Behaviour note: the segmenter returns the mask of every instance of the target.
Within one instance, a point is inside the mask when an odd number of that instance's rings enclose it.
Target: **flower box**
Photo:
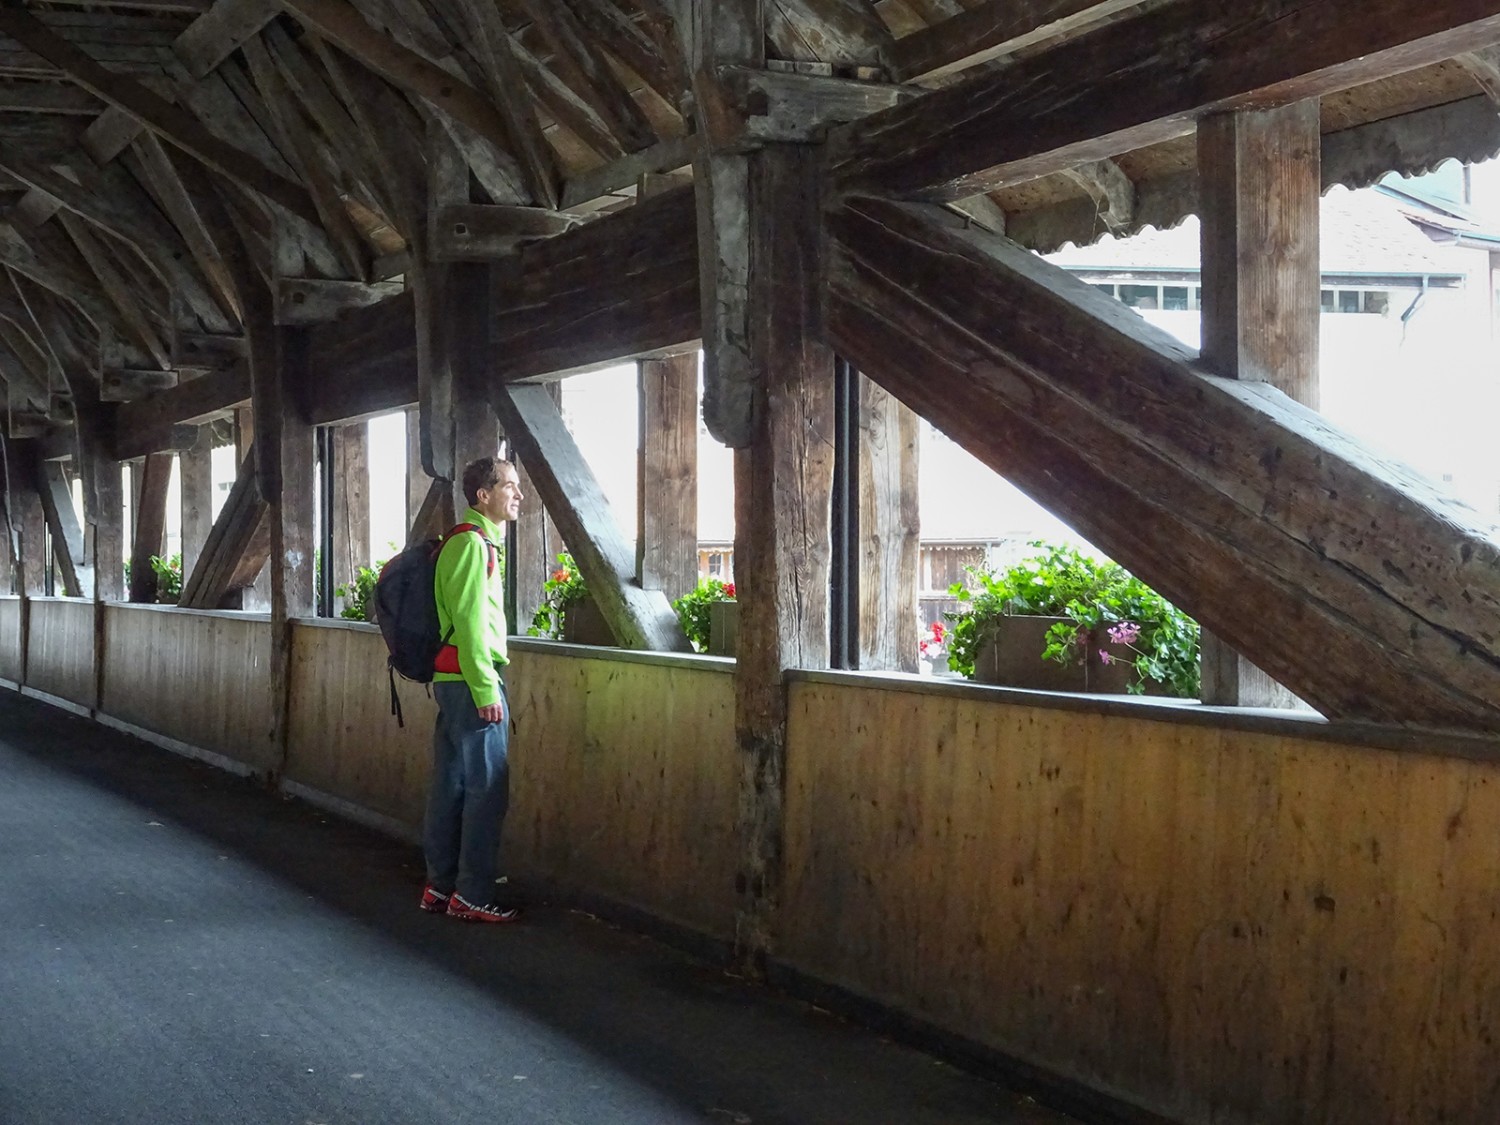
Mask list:
[[[592,596],[588,595],[567,606],[564,616],[562,640],[573,644],[603,646],[615,646],[617,642],[610,627]]]
[[[1087,691],[1087,670],[1085,664],[1065,664],[1043,658],[1042,654],[1047,646],[1046,634],[1053,625],[1066,622],[1068,618],[1040,616],[1006,616],[997,618],[976,652],[974,679],[978,682],[1036,690],[1071,692]]]
[[[737,657],[738,605],[737,601],[727,600],[714,603],[709,607],[710,617],[710,631],[707,651],[709,655]]]

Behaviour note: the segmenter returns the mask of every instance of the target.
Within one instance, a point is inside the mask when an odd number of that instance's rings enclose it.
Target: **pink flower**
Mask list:
[[[1132,622],[1123,622],[1107,629],[1108,635],[1113,643],[1123,645],[1131,645],[1139,638],[1141,629],[1139,624]]]
[[[1109,665],[1113,663],[1114,659],[1110,653],[1104,649],[1100,649],[1099,652],[1101,663],[1105,665]]]

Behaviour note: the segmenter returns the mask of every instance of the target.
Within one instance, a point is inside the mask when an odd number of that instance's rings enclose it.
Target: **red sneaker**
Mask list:
[[[424,890],[418,907],[425,912],[441,914],[447,912],[452,896],[438,891],[433,886],[427,885]]]
[[[475,905],[455,892],[449,899],[446,910],[448,916],[465,921],[487,923],[509,923],[519,921],[520,911],[514,908],[506,908],[496,904]]]

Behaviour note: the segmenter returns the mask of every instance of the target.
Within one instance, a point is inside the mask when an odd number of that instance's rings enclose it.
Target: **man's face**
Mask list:
[[[478,489],[475,507],[480,513],[493,522],[500,523],[516,519],[519,513],[520,504],[524,497],[520,487],[517,473],[513,465],[505,464],[499,468],[499,479],[493,489]]]

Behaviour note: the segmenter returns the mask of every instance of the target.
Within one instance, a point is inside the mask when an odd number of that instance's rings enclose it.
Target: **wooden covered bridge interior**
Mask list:
[[[314,617],[320,433],[386,411],[412,407],[421,480],[408,522],[420,538],[452,521],[456,469],[507,442],[532,497],[509,548],[522,611],[546,575],[548,519],[577,560],[619,649],[517,641],[511,683],[520,721],[510,863],[529,876],[712,938],[771,978],[825,987],[1135,1108],[1178,1121],[1492,1122],[1500,1118],[1495,1021],[1500,1019],[1500,540],[1491,522],[1337,431],[1317,415],[1320,192],[1500,149],[1500,2],[1492,0],[176,0],[6,0],[0,7],[0,372],[5,388],[0,677],[6,684],[409,834],[421,818],[426,710],[400,730],[386,718],[383,651],[373,630]],[[915,655],[915,419],[920,414],[1203,622],[1206,707],[1100,703],[893,676]],[[1193,353],[1031,251],[1174,223],[1191,212],[1203,220],[1203,352]],[[668,602],[696,575],[693,457],[699,419],[734,453],[739,659],[691,656]],[[635,551],[561,420],[555,386],[566,375],[633,358],[641,363],[641,499]],[[174,455],[197,523],[179,608],[145,606]],[[206,527],[208,449],[236,440],[242,468],[220,516]],[[1274,680],[1322,717],[1254,710]],[[127,544],[121,462],[142,463]],[[232,608],[265,572],[270,613]]]

